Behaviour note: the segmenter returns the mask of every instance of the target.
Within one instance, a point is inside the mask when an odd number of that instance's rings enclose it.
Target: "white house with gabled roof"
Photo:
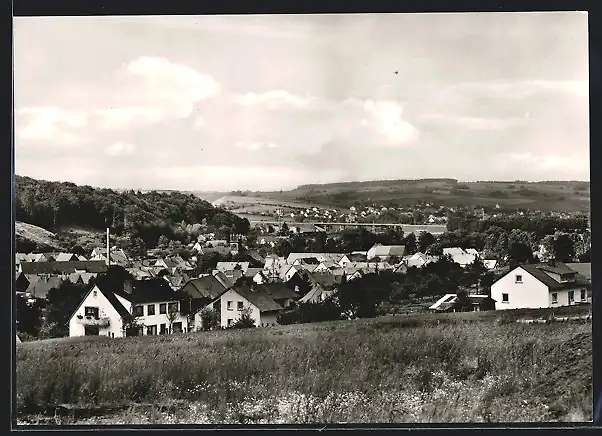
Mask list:
[[[536,264],[526,264],[518,266],[497,280],[491,287],[491,296],[496,302],[496,310],[531,308],[547,308],[589,303],[589,283],[581,278],[576,271],[559,262]]]

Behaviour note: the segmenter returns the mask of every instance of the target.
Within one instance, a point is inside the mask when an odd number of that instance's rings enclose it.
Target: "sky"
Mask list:
[[[589,106],[587,14],[578,12],[555,13],[505,13],[197,16],[80,17],[19,17],[14,19],[15,174],[36,178],[123,189],[166,189],[208,191],[291,189],[308,183],[441,177],[462,180],[589,180]]]

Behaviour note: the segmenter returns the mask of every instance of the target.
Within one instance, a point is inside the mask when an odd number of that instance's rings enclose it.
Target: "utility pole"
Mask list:
[[[107,267],[111,266],[110,265],[110,229],[107,225],[106,242],[106,250],[107,248],[106,261]]]

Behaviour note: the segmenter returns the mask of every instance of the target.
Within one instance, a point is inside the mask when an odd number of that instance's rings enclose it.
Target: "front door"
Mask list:
[[[97,326],[86,326],[84,327],[85,331],[85,335],[88,336],[95,336],[99,335],[99,327]]]
[[[173,333],[182,333],[182,322],[174,322],[172,328]]]

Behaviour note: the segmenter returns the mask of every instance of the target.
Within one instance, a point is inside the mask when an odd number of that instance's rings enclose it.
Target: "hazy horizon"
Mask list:
[[[117,189],[202,191],[207,192],[290,190],[306,184],[429,178],[452,178],[461,181],[590,181],[587,13],[575,12],[549,13],[522,13],[403,14],[123,17],[39,17],[14,19],[15,174],[35,178]]]

